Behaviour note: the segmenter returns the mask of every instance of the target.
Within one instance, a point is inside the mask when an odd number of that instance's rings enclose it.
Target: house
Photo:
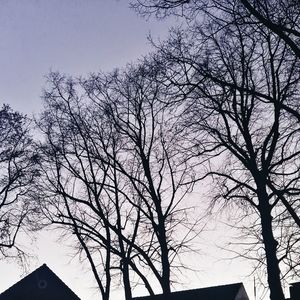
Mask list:
[[[172,292],[168,298],[168,300],[249,300],[248,296],[242,283],[237,283],[231,284],[226,285],[209,287],[205,288],[196,289]],[[133,300],[166,300],[164,295],[157,295],[153,296],[149,296],[133,298]]]
[[[23,300],[51,300],[55,299],[64,300],[81,300],[54,272],[50,270],[46,264],[43,265],[25,277],[2,293],[0,295],[0,300],[14,300],[18,299]]]

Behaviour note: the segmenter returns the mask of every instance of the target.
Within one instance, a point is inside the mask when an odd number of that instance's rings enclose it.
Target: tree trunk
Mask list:
[[[127,260],[127,258],[124,258],[122,264],[122,268],[123,282],[124,286],[125,298],[127,300],[131,300],[132,298],[132,294],[130,280],[129,272],[129,268]]]
[[[259,210],[261,217],[261,222],[262,234],[266,256],[267,270],[267,275],[268,283],[270,291],[270,300],[285,300],[281,284],[279,262],[277,258],[277,246],[278,244],[274,237],[273,233],[272,224],[272,217],[271,212],[272,208],[269,202],[267,193],[265,185],[257,185],[258,191],[257,191],[259,202]]]
[[[159,241],[161,249],[161,254],[162,272],[161,285],[164,296],[166,297],[171,293],[170,282],[170,266],[168,249],[168,245],[166,236],[165,227],[163,226],[159,226],[161,227],[159,231]]]
[[[143,151],[143,148],[139,145],[140,150],[140,154],[142,161],[146,178],[147,178],[149,185],[150,193],[152,200],[154,204],[158,219],[157,237],[160,247],[161,255],[161,259],[162,275],[160,279],[160,282],[165,299],[169,297],[167,296],[171,293],[170,282],[170,267],[169,254],[168,243],[166,235],[166,226],[165,221],[166,221],[165,217],[163,213],[161,201],[159,197],[157,197],[153,179],[151,172],[150,164],[148,159]]]

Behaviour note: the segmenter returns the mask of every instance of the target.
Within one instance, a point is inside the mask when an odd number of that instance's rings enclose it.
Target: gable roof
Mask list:
[[[5,291],[0,294],[0,300],[13,300],[17,299],[28,300],[39,300],[37,299],[50,300],[56,299],[65,300],[80,300],[80,298],[45,264],[43,265],[25,277]]]
[[[228,300],[233,300],[237,299],[238,294],[240,299],[247,300],[248,298],[242,283],[234,283],[236,284],[231,284],[204,288],[172,292],[168,299],[171,300]],[[161,294],[159,295],[140,297],[132,298],[135,300],[165,300],[164,295]]]

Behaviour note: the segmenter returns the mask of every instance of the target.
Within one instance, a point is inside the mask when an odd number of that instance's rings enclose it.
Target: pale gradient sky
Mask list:
[[[25,0],[0,0],[0,7],[0,101],[11,104],[13,108],[27,113],[36,112],[40,106],[41,89],[45,81],[44,76],[52,70],[74,75],[82,75],[100,70],[110,70],[115,67],[123,66],[128,62],[133,61],[142,54],[147,52],[150,47],[146,37],[150,32],[155,36],[166,36],[169,24],[165,22],[158,22],[154,20],[150,22],[137,16],[134,11],[128,9],[128,0]]]
[[[0,0],[0,102],[10,104],[12,108],[27,114],[38,113],[41,107],[40,95],[45,81],[45,76],[50,70],[63,72],[72,75],[83,75],[100,70],[109,71],[116,67],[121,67],[148,52],[150,47],[146,37],[149,33],[155,38],[166,37],[171,21],[160,22],[154,19],[147,21],[139,17],[129,9],[128,0]],[[198,246],[203,249],[203,254],[198,257],[190,255],[190,264],[200,270],[197,274],[189,272],[181,288],[178,284],[177,289],[194,288],[244,281],[248,294],[252,296],[253,284],[253,277],[249,278],[244,277],[251,271],[251,265],[247,262],[219,260],[227,254],[212,246],[215,240],[219,241],[224,232],[220,231],[206,234],[206,240],[212,240],[206,245]],[[94,288],[94,283],[87,270],[80,265],[77,260],[70,257],[71,250],[63,246],[63,242],[57,242],[55,233],[44,232],[39,235],[36,244],[30,246],[37,256],[29,267],[31,271],[45,262],[82,300],[94,300],[99,298]],[[22,269],[12,262],[0,261],[0,293],[22,278]],[[117,291],[115,299],[123,299]],[[140,290],[135,295],[144,291]]]

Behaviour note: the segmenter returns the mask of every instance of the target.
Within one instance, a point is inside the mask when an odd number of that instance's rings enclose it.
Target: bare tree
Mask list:
[[[282,276],[286,276],[291,270],[297,275],[297,246],[299,226],[298,185],[298,162],[299,151],[297,144],[299,129],[299,63],[300,53],[299,26],[300,6],[298,1],[242,1],[175,1],[155,0],[153,1],[133,1],[133,7],[141,14],[162,17],[174,14],[186,17],[189,22],[188,29],[183,33],[177,32],[167,46],[160,46],[164,59],[159,63],[168,65],[165,72],[169,81],[166,85],[176,87],[170,96],[185,100],[188,120],[195,120],[188,125],[187,132],[192,132],[192,136],[202,128],[202,134],[197,143],[202,150],[191,155],[219,156],[226,157],[225,153],[229,153],[228,162],[222,170],[211,171],[207,173],[219,178],[216,182],[221,192],[215,198],[236,199],[245,209],[247,202],[258,214],[266,256],[271,299],[284,299],[280,284],[279,265],[282,266]],[[264,227],[269,221],[269,237],[264,236]],[[269,251],[273,252],[273,258],[270,262]],[[265,201],[261,197],[263,188],[265,193]],[[262,239],[255,233],[258,242]],[[192,127],[197,128],[193,133]],[[258,202],[253,201],[257,196]]]
[[[126,300],[132,297],[132,284],[142,282],[150,294],[154,294],[153,279],[158,282],[164,294],[170,293],[172,280],[171,275],[180,266],[178,258],[181,252],[188,251],[194,224],[187,217],[187,207],[181,204],[192,186],[187,164],[179,159],[178,152],[174,146],[176,137],[172,133],[173,120],[166,108],[159,102],[160,88],[158,82],[154,80],[155,70],[142,66],[130,68],[127,72],[107,75],[94,75],[87,79],[76,82],[54,73],[51,77],[51,86],[45,94],[46,106],[39,124],[47,140],[41,146],[44,155],[41,165],[44,180],[39,188],[39,199],[43,199],[41,205],[45,214],[51,222],[69,230],[76,235],[81,248],[85,251],[104,299],[108,299],[113,275],[117,274],[122,278],[125,290]],[[105,274],[103,279],[99,274]]]
[[[1,141],[0,152],[0,258],[17,258],[22,262],[25,254],[17,240],[17,236],[20,232],[24,232],[28,229],[29,223],[28,215],[33,209],[32,201],[30,201],[30,197],[31,185],[38,174],[35,168],[37,156],[32,153],[32,142],[29,133],[29,123],[26,117],[17,112],[13,111],[9,106],[5,105],[0,109],[0,137]]]
[[[298,100],[299,94],[299,60],[284,41],[267,28],[260,28],[241,22],[238,15],[235,21],[223,28],[214,22],[191,28],[184,32],[177,31],[169,41],[159,46],[161,54],[154,57],[157,63],[166,67],[161,78],[165,75],[164,83],[168,88],[170,103],[183,103],[183,135],[192,142],[187,146],[186,151],[190,151],[192,158],[196,157],[205,162],[209,161],[207,174],[214,177],[221,193],[216,193],[216,198],[234,202],[248,213],[250,207],[258,214],[261,231],[261,240],[265,250],[266,266],[268,273],[268,281],[271,293],[271,299],[285,299],[281,287],[280,263],[284,261],[297,272],[298,263],[286,253],[296,252],[298,232],[294,230],[284,243],[283,228],[293,228],[283,215],[294,213],[293,219],[297,221],[298,209],[297,200],[298,194],[299,170],[298,166],[299,150],[297,141],[299,137],[299,126],[297,120],[292,119],[285,106]],[[225,161],[222,166],[216,161],[216,157]],[[278,255],[285,248],[285,256]],[[287,192],[287,198],[280,197]]]
[[[43,179],[37,188],[37,198],[44,200],[39,204],[45,215],[50,222],[57,225],[64,230],[65,234],[74,233],[78,243],[78,251],[86,257],[90,265],[103,299],[109,299],[110,295],[112,280],[118,269],[122,268],[121,260],[126,262],[131,250],[123,248],[123,238],[134,242],[135,237],[130,238],[126,233],[130,228],[136,212],[123,204],[124,200],[119,198],[118,185],[122,185],[116,177],[115,170],[106,159],[105,151],[117,152],[118,142],[115,136],[111,137],[110,126],[103,123],[100,111],[94,109],[79,99],[75,91],[75,81],[66,79],[58,74],[52,74],[49,91],[45,92],[46,108],[39,122],[39,126],[46,138],[46,142],[39,147],[42,153],[41,167]],[[129,275],[123,269],[124,278]],[[130,286],[125,286],[125,290],[130,290]]]

